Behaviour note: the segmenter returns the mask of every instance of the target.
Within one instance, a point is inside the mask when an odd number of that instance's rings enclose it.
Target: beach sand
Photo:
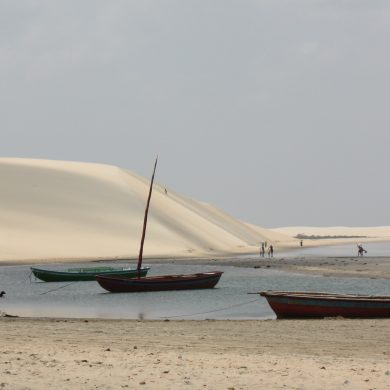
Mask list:
[[[340,319],[324,320],[212,321],[151,321],[28,319],[0,318],[2,345],[0,356],[0,385],[2,389],[119,389],[123,388],[158,389],[376,389],[390,389],[390,320],[350,320]]]

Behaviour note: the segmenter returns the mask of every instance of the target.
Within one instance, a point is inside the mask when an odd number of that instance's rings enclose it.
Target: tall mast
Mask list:
[[[140,278],[140,274],[142,263],[143,249],[146,231],[146,227],[147,223],[149,206],[151,197],[154,179],[156,167],[157,165],[158,156],[157,155],[156,160],[154,166],[153,174],[151,180],[148,198],[146,207],[145,211],[143,227],[141,242],[138,261],[137,270],[137,277]]]

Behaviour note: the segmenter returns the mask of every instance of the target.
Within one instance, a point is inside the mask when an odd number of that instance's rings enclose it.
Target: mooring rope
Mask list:
[[[38,294],[40,295],[44,295],[51,292],[58,290],[59,290],[75,283],[77,282],[72,282],[63,286],[61,286],[57,288],[49,290],[45,292]]]
[[[235,307],[243,306],[254,302],[256,301],[260,301],[262,299],[258,298],[253,300],[239,303],[231,305],[221,308],[213,310],[208,311],[200,312],[189,314],[178,315],[172,316],[167,316],[159,317],[163,319],[177,318],[182,317],[186,317],[204,314],[207,314],[221,311]]]

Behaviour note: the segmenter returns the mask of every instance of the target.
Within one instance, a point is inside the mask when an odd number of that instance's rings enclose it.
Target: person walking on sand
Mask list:
[[[274,253],[273,246],[274,245],[270,245],[268,251],[268,257],[271,257],[269,258],[273,257],[273,251]]]
[[[261,244],[260,252],[260,256],[263,257],[265,256],[265,250],[264,243]]]
[[[357,244],[358,248],[358,256],[363,256],[364,253],[367,253],[367,251],[363,248],[362,244]]]

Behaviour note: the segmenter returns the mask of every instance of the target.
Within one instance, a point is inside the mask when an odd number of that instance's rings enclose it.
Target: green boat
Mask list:
[[[88,281],[95,280],[96,275],[125,277],[130,278],[137,277],[137,268],[121,267],[100,267],[72,268],[61,271],[43,269],[31,267],[32,272],[36,278],[46,282],[82,281]],[[142,267],[140,270],[140,276],[145,276],[151,267]]]

